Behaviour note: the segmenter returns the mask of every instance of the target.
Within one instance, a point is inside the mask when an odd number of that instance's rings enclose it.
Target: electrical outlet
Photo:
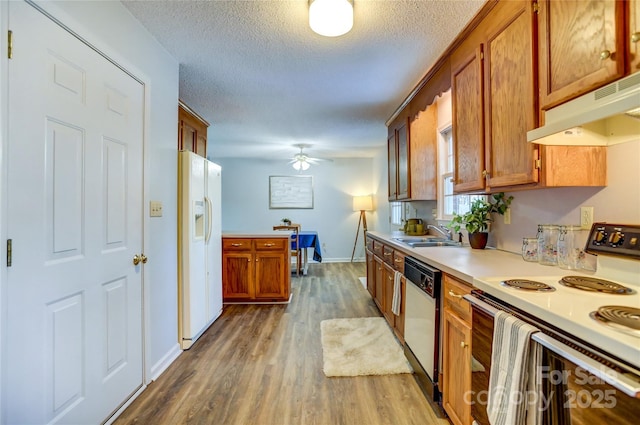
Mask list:
[[[592,207],[581,207],[580,210],[580,224],[582,229],[591,229],[593,222],[594,212],[594,208]]]
[[[507,208],[503,216],[504,218],[504,224],[509,225],[507,224],[511,224],[511,209],[509,208]]]
[[[162,217],[162,211],[163,207],[161,201],[150,201],[150,217]]]

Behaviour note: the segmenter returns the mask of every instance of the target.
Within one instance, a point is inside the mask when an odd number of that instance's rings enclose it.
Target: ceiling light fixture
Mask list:
[[[309,25],[313,31],[323,36],[332,37],[340,36],[350,31],[353,26],[353,0],[309,0]]]
[[[293,168],[298,171],[303,170],[301,171],[305,171],[310,168],[310,163],[303,157],[298,157],[295,162],[292,163]]]

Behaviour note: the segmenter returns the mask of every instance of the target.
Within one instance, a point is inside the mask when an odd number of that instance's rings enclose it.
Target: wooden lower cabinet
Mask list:
[[[290,296],[290,276],[289,243],[288,238],[223,238],[223,302],[246,302],[250,301],[277,302],[288,301]]]
[[[383,315],[401,343],[404,343],[405,305],[406,279],[402,275],[400,291],[401,295],[400,315],[395,315],[392,311],[395,272],[398,271],[402,273],[404,269],[404,260],[405,254],[389,246],[384,245],[382,241],[374,240],[371,244],[376,247],[375,251],[367,249],[366,253],[367,269],[367,289],[380,311]]]
[[[373,252],[367,248],[366,253],[367,277],[367,289],[371,296],[375,299],[375,281],[376,265]]]
[[[472,371],[471,348],[472,335],[471,314],[469,303],[461,297],[470,292],[471,287],[445,274],[443,281],[443,302],[444,308],[443,313],[442,362],[443,370],[442,377],[443,407],[454,425],[472,425],[471,406],[471,388]]]

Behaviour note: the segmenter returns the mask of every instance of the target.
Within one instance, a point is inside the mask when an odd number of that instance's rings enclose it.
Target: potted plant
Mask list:
[[[490,224],[493,220],[491,214],[496,213],[503,215],[513,200],[513,196],[505,197],[505,193],[492,194],[492,200],[488,201],[482,199],[478,199],[472,202],[470,211],[461,215],[455,214],[448,227],[457,233],[459,232],[462,226],[468,231],[471,248],[484,249],[486,245],[488,236],[488,231]]]
[[[284,225],[289,226],[291,225],[291,221],[290,219],[285,217],[281,220]]]

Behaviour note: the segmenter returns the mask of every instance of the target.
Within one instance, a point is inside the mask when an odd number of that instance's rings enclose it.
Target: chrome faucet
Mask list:
[[[452,232],[451,230],[442,225],[441,226],[429,225],[431,224],[427,225],[427,229],[432,229],[444,236],[449,240],[453,240]]]

